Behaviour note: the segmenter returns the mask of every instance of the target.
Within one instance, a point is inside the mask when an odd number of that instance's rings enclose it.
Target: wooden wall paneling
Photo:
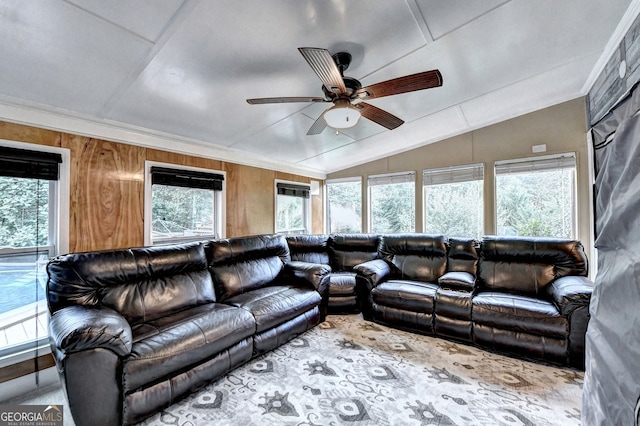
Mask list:
[[[61,133],[56,131],[42,129],[35,127],[0,121],[0,139],[31,143],[42,145],[57,147],[61,147]]]
[[[153,149],[147,149],[146,160],[167,163],[202,168],[221,171],[222,169],[222,162],[218,160],[193,156],[184,154],[175,153]]]
[[[324,231],[324,211],[323,207],[324,181],[318,181],[319,185],[320,191],[319,195],[315,195],[311,196],[312,215],[311,222],[311,232],[315,234],[322,234]]]
[[[311,180],[307,177],[302,176],[289,173],[276,171],[275,174],[275,179],[295,182],[299,182],[308,184]]]
[[[71,150],[71,178],[69,243],[71,252],[140,246],[143,244],[144,166],[145,148],[84,137],[68,135],[63,135],[62,146]]]
[[[276,173],[274,171],[230,163],[223,163],[223,169],[227,174],[227,198],[226,203],[227,237],[233,237],[247,235],[274,233],[274,214],[275,210],[274,191],[274,181]]]

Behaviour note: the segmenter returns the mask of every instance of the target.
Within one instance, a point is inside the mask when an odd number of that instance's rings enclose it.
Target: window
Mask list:
[[[575,182],[576,162],[573,153],[557,156],[548,156],[518,161],[495,162],[495,170],[497,230],[499,235],[542,236],[565,238],[573,238],[575,234]]]
[[[68,240],[60,237],[60,227],[68,228],[68,202],[59,202],[61,190],[68,200],[68,151],[64,150],[65,166],[61,166],[63,155],[60,148],[43,147],[37,151],[22,148],[25,144],[3,141],[0,151],[0,356],[2,366],[34,357],[31,352],[40,350],[48,351],[48,311],[46,305],[46,264],[49,259],[60,252],[68,250]],[[59,184],[64,178],[64,185]]]
[[[145,243],[150,244],[161,244],[185,242],[220,237],[223,233],[222,229],[224,221],[223,214],[224,175],[220,172],[215,173],[205,169],[187,168],[148,162],[147,165],[150,183],[150,205],[146,209],[150,225],[145,228]]]
[[[310,186],[304,184],[280,181],[276,181],[276,214],[275,227],[276,233],[285,234],[300,234],[311,233],[310,220]]]
[[[484,234],[483,223],[483,165],[478,163],[473,165],[457,166],[424,170],[423,177],[424,227],[424,232],[451,236],[480,238]]]
[[[327,181],[327,201],[328,227],[329,233],[358,233],[362,232],[362,215],[361,211],[362,203],[362,181],[360,177]]]
[[[368,181],[369,194],[370,232],[377,233],[389,233],[414,232],[415,228],[415,172],[392,174],[369,176]]]

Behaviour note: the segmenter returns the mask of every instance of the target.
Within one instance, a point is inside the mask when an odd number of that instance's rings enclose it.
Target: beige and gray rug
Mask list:
[[[176,425],[183,426],[206,425],[314,425],[536,425],[579,425],[583,372],[511,358],[442,339],[400,331],[365,321],[359,316],[330,316],[326,322],[282,347],[252,361],[145,421],[143,425]],[[57,387],[40,396],[37,403],[66,403]]]

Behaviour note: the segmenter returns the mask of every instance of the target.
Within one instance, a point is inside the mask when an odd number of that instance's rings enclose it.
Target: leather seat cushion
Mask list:
[[[255,319],[256,325],[256,332],[262,332],[285,322],[319,305],[322,299],[319,293],[313,289],[285,286],[271,286],[250,291],[233,297],[228,299],[223,302],[233,306],[245,309],[251,313]]]
[[[335,312],[341,309],[348,309],[350,312],[357,307],[357,296],[339,296],[337,297],[329,297],[328,306],[331,312]]]
[[[569,327],[568,320],[561,315],[553,303],[548,301],[520,295],[496,292],[484,292],[476,295],[472,301],[472,318],[474,323],[486,325],[502,329],[512,330],[531,334],[547,336],[554,336],[567,339]]]
[[[442,287],[437,290],[437,298],[435,310],[438,316],[446,316],[471,321],[472,303],[472,297],[473,293],[466,291],[457,290],[442,288]]]
[[[132,329],[134,341],[130,355],[125,359],[123,367],[123,381],[125,393],[150,384],[187,367],[201,362],[228,348],[255,333],[255,322],[250,313],[234,307],[216,303],[211,303],[192,308],[136,326]]]
[[[375,287],[370,293],[375,304],[383,306],[387,306],[415,312],[424,312],[429,313],[433,312],[436,293],[438,288],[437,284],[406,280],[389,280]]]
[[[329,295],[333,297],[342,297],[355,296],[356,274],[351,272],[342,272],[340,273],[331,273],[329,276],[330,283],[329,286]]]

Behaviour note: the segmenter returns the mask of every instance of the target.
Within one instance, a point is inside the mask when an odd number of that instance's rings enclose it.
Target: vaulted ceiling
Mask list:
[[[0,119],[238,162],[318,176],[452,136],[584,95],[593,71],[632,0],[476,0],[214,0],[2,0],[0,8]],[[391,131],[366,119],[337,134],[329,128],[319,135],[307,136],[306,131],[331,103],[248,105],[246,98],[282,96],[323,96],[320,81],[300,54],[297,47],[323,47],[333,53],[347,50],[354,58],[346,74],[366,85],[426,70],[439,69],[445,82],[442,87],[371,100],[372,104],[406,120],[404,125]]]

